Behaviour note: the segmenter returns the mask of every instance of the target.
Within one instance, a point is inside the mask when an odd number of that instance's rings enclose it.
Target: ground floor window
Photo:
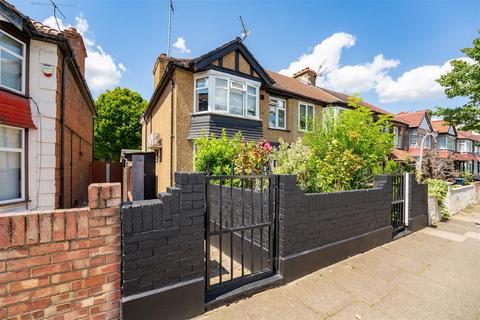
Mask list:
[[[0,204],[24,199],[23,191],[24,179],[24,130],[25,129],[5,126],[0,126]]]

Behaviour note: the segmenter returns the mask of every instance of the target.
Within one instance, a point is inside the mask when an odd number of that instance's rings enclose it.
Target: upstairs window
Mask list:
[[[198,112],[204,111],[208,111],[208,79],[209,78],[206,77],[202,78],[196,79],[195,84],[195,110]]]
[[[455,150],[455,139],[453,136],[447,135],[439,135],[437,138],[437,148],[440,149],[444,149],[451,150],[451,151]]]
[[[397,127],[393,127],[394,143],[394,144],[397,148],[399,145],[399,128]]]
[[[195,112],[205,112],[209,111],[226,113],[238,116],[259,118],[259,89],[260,85],[247,80],[225,74],[216,72],[211,72],[208,76],[196,78],[195,83]]]
[[[269,128],[278,129],[286,129],[286,100],[270,97],[269,100]]]
[[[472,153],[473,151],[473,146],[472,141],[468,140],[459,140],[458,143],[458,152],[463,152]]]
[[[304,103],[299,103],[298,112],[298,125],[299,131],[310,132],[314,131],[313,130],[314,124],[314,106],[310,104]]]
[[[24,79],[25,57],[25,44],[12,37],[0,30],[0,86],[20,93],[24,93]]]
[[[418,137],[417,134],[417,130],[415,129],[411,129],[409,135],[409,146],[412,147],[416,147],[417,145],[417,141]]]

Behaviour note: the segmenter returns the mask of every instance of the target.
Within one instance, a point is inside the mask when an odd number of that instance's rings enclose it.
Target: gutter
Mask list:
[[[170,104],[171,109],[170,116],[170,186],[173,186],[173,155],[174,135],[174,127],[173,129],[174,123],[174,89],[174,83],[173,79],[170,79],[170,92],[171,97],[170,101],[171,105]]]
[[[64,190],[65,182],[65,168],[64,164],[65,158],[65,148],[64,144],[65,128],[65,86],[66,64],[67,56],[63,54],[62,63],[62,69],[61,92],[61,107],[60,105],[61,110],[60,114],[61,128],[61,140],[60,147],[61,167],[60,196],[60,207],[62,210],[65,206],[65,194]]]

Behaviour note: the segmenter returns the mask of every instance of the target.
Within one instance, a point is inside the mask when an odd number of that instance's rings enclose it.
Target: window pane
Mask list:
[[[313,131],[313,108],[312,106],[308,106],[307,125],[307,130],[311,131],[312,129]]]
[[[252,116],[256,116],[256,96],[247,95],[247,115]]]
[[[215,84],[217,88],[228,88],[228,80],[217,78],[215,78]]]
[[[300,129],[302,130],[306,130],[306,106],[304,105],[300,105]]]
[[[215,110],[226,111],[227,111],[227,99],[228,91],[227,89],[217,88],[215,90]]]
[[[0,46],[4,47],[13,52],[21,56],[23,56],[23,45],[10,37],[1,32],[0,33]]]
[[[232,82],[231,85],[232,88],[240,90],[245,90],[245,86],[244,83],[234,82]]]
[[[0,74],[1,84],[4,86],[20,91],[22,90],[21,81],[22,83],[22,60],[2,50],[0,60],[1,58],[1,63],[0,67],[1,75]]]
[[[10,152],[0,151],[0,181],[3,181],[0,184],[0,201],[15,199],[21,198],[21,152]]]
[[[208,86],[208,78],[201,78],[196,80],[196,88],[204,88]]]
[[[275,128],[276,126],[276,109],[271,107],[269,109],[269,127]]]
[[[256,88],[254,87],[248,86],[248,93],[254,95],[256,95]]]
[[[240,92],[232,90],[230,93],[230,113],[238,115],[243,115],[244,94]]]
[[[281,128],[285,128],[285,110],[283,109],[278,109],[278,127]]]
[[[21,148],[22,146],[22,131],[17,129],[5,127],[0,127],[0,147],[9,148]]]
[[[208,89],[206,88],[204,89],[197,89],[196,93],[197,95],[196,99],[197,103],[197,111],[208,111]]]

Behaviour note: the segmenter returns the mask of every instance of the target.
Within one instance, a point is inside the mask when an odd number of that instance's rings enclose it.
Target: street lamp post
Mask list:
[[[417,164],[417,171],[422,172],[422,167],[424,148],[424,144],[427,137],[432,136],[435,143],[435,140],[438,135],[438,133],[436,132],[428,132],[430,133],[426,133],[424,137],[422,139],[420,149],[421,149],[420,152],[419,162]],[[431,145],[430,146],[431,148]]]

